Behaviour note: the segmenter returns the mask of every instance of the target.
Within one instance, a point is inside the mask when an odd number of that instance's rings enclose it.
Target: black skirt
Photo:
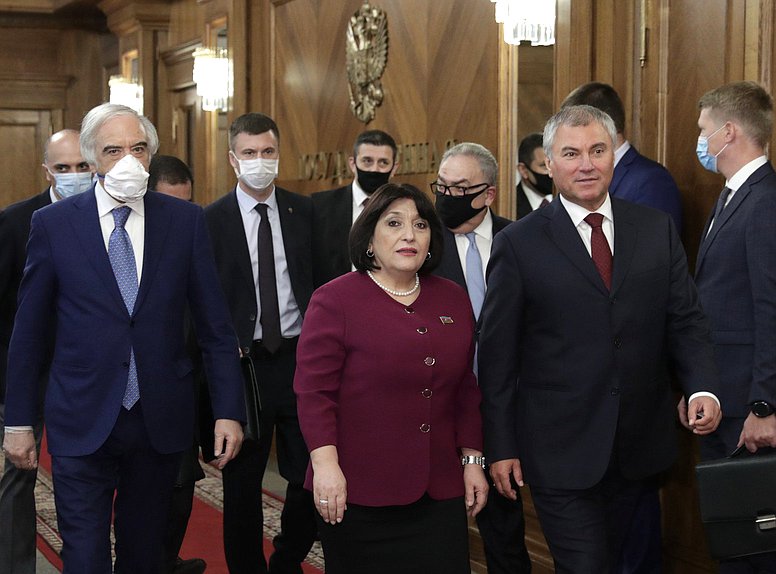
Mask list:
[[[459,574],[470,574],[467,519],[463,497],[439,501],[424,495],[420,500],[409,505],[380,507],[371,507],[348,503],[342,522],[334,525],[325,523],[316,512],[326,565],[326,574]]]

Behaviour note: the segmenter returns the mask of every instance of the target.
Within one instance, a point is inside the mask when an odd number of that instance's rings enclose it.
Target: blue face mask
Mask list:
[[[65,173],[51,174],[56,183],[55,192],[58,196],[64,199],[81,193],[90,189],[92,182],[92,174],[89,172],[82,172],[78,173]]]
[[[714,173],[718,173],[717,164],[717,158],[727,146],[727,143],[717,154],[713,155],[709,154],[708,149],[708,140],[724,128],[724,125],[708,136],[699,136],[696,149],[697,156],[702,166],[706,169]]]

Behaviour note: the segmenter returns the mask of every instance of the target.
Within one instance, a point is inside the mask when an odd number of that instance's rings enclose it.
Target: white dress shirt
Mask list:
[[[105,191],[102,182],[98,181],[95,187],[95,195],[99,220],[106,251],[108,250],[110,236],[115,227],[113,212],[115,208],[124,205],[130,207],[131,211],[124,227],[129,236],[132,246],[136,264],[138,281],[139,286],[142,276],[144,245],[144,223],[145,215],[143,198],[137,201],[123,204],[112,197]]]
[[[552,193],[544,195],[534,188],[529,181],[522,179],[521,184],[526,197],[531,207],[531,211],[538,209],[541,205],[542,201],[547,200],[545,201],[550,202],[554,199]]]
[[[592,256],[591,240],[592,232],[592,227],[583,219],[591,213],[600,213],[604,218],[602,224],[602,229],[610,248],[613,256],[615,252],[614,239],[614,226],[611,199],[608,192],[603,204],[594,212],[590,212],[585,208],[569,201],[560,194],[559,197],[563,206],[566,210],[581,238],[588,252]]]
[[[302,316],[293,294],[284,245],[281,224],[274,186],[272,192],[264,202],[269,207],[267,211],[272,233],[277,291],[280,316],[281,333],[284,338],[297,337],[301,333]],[[259,202],[243,191],[238,184],[236,194],[242,219],[252,267],[255,289],[257,309],[257,318],[254,330],[254,340],[262,340],[262,328],[259,318],[261,314],[261,305],[259,289],[258,267],[259,261],[258,230],[261,217],[255,208]]]

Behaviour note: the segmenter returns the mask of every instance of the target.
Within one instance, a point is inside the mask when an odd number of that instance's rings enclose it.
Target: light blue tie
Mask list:
[[[115,226],[110,236],[108,253],[111,265],[128,312],[132,316],[138,289],[137,269],[132,245],[128,234],[124,227],[132,209],[126,206],[114,208],[113,213]],[[134,350],[130,348],[130,359],[127,385],[122,403],[127,410],[131,409],[138,400],[140,395]]]
[[[467,288],[476,320],[479,318],[485,295],[485,283],[482,265],[482,260],[475,240],[476,236],[475,232],[471,232],[466,234],[469,244],[466,255],[466,278]]]

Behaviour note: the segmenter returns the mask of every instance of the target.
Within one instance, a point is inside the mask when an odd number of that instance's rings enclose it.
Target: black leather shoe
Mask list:
[[[205,572],[207,565],[203,559],[197,558],[183,560],[179,557],[176,561],[176,564],[172,574],[202,574]]]

